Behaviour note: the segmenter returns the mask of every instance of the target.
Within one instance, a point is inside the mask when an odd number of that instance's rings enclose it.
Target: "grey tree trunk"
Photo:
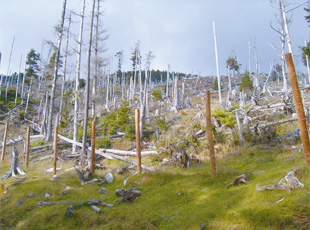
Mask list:
[[[9,80],[8,82],[8,77],[10,69],[10,66],[12,54],[15,40],[15,37],[13,37],[13,40],[10,53],[8,66],[7,73],[5,81],[6,89],[5,97],[5,101],[7,101],[7,95]],[[0,97],[1,95],[1,89],[0,91]]]
[[[64,0],[63,7],[63,9],[61,21],[59,29],[57,51],[56,49],[55,63],[54,67],[53,80],[51,92],[50,107],[49,115],[48,120],[48,126],[47,130],[46,139],[47,140],[49,141],[52,137],[52,126],[53,116],[54,104],[56,87],[56,83],[58,74],[58,70],[60,57],[61,44],[63,33],[64,22],[65,18],[66,6],[67,0]]]
[[[83,131],[82,148],[82,152],[84,153],[86,149],[87,135],[88,114],[89,104],[89,96],[90,76],[90,70],[91,60],[92,40],[92,34],[94,17],[95,5],[96,0],[93,0],[92,10],[91,15],[90,27],[89,36],[88,50],[87,57],[87,73],[86,78],[85,101],[84,116]]]
[[[293,54],[291,42],[289,30],[288,25],[288,21],[286,15],[284,1],[282,0],[280,0],[280,6],[282,14],[283,22],[284,22],[284,26],[286,34],[288,47],[289,51],[289,53]]]
[[[33,78],[31,78],[30,84],[28,92],[27,100],[25,110],[25,114],[24,112],[25,116],[25,118],[28,110],[28,106],[30,97],[32,86]]]
[[[23,104],[24,92],[25,79],[26,65],[26,60],[25,63],[24,71],[22,84],[21,95],[21,104]]]
[[[73,139],[74,143],[77,142],[78,134],[78,121],[79,101],[79,86],[80,72],[81,62],[82,48],[82,44],[84,20],[85,4],[85,0],[83,0],[81,12],[80,28],[79,35],[78,48],[77,65],[75,83],[75,89],[74,108],[74,113],[73,132]],[[77,146],[74,144],[72,144],[72,153],[74,154],[76,151]]]
[[[166,96],[167,100],[169,96],[169,85],[170,71],[169,73],[170,69],[170,65],[168,65],[167,75],[166,90]]]
[[[17,101],[19,89],[19,85],[21,70],[22,58],[22,54],[21,56],[20,63],[18,76],[17,81],[16,87],[15,92],[16,90],[15,95],[15,104],[17,104]]]
[[[216,33],[215,22],[213,21],[214,38],[215,46],[215,53],[216,61],[217,75],[218,85],[219,101],[221,105],[222,103],[221,86],[221,81],[219,69],[218,53],[217,42]]]
[[[71,22],[71,13],[69,14],[67,31],[66,43],[65,54],[64,58],[63,71],[62,83],[61,94],[59,110],[59,119],[62,120],[62,113],[63,101],[65,86],[66,75],[67,67],[68,48],[69,42],[70,28]]]

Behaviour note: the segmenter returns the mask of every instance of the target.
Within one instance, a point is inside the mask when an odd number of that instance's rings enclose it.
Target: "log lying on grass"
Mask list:
[[[281,190],[285,190],[289,192],[294,188],[303,188],[305,185],[301,183],[297,177],[294,175],[300,170],[296,169],[287,173],[287,175],[283,178],[282,178],[278,184],[273,184],[265,186],[259,186],[259,184],[257,184],[256,189],[256,191],[271,190],[277,189]]]
[[[249,183],[249,181],[245,178],[247,178],[246,174],[243,174],[235,178],[233,182],[230,183],[227,187],[227,189],[231,187],[231,186],[235,186],[237,185]]]
[[[134,161],[121,156],[116,155],[116,154],[104,152],[99,150],[95,150],[95,154],[108,159],[116,159],[130,163],[134,165],[136,165],[136,162]],[[58,138],[73,144],[75,144],[80,147],[82,147],[82,143],[77,142],[63,136],[58,134]],[[154,171],[156,170],[152,168],[144,165],[141,165],[142,168],[149,171]],[[121,151],[119,150],[114,150],[117,151]],[[91,150],[90,146],[89,149],[90,150]],[[129,152],[131,151],[126,151]],[[154,151],[149,151],[152,152]]]

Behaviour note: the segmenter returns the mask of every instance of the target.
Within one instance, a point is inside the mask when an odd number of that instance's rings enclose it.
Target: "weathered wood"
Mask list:
[[[297,118],[288,118],[290,119],[286,119],[279,121],[266,123],[264,124],[258,124],[258,128],[264,128],[277,125],[285,123],[297,121],[299,119]],[[255,126],[253,126],[249,129],[252,129],[253,130]]]
[[[94,173],[95,171],[95,123],[93,120],[92,125],[92,135],[91,150],[91,172]]]
[[[210,91],[207,91],[206,94],[206,117],[207,131],[209,147],[209,152],[211,167],[211,172],[212,176],[215,176],[216,172],[216,161],[214,148],[213,137],[212,129],[211,116],[211,104],[210,95]]]
[[[1,162],[5,161],[4,160],[4,158],[6,146],[7,133],[8,129],[8,122],[6,122],[4,136],[2,149]],[[1,91],[1,87],[0,89]]]
[[[27,133],[26,145],[25,156],[25,163],[26,167],[28,167],[29,159],[29,154],[30,138],[30,126],[28,126]]]
[[[56,123],[54,134],[54,150],[53,165],[53,175],[56,175],[57,158],[57,144],[58,130],[58,126]]]
[[[302,141],[305,158],[307,167],[309,167],[310,165],[310,146],[309,137],[304,109],[303,104],[302,98],[300,93],[299,88],[297,77],[293,60],[292,54],[288,53],[287,55],[286,53],[286,58],[288,70],[294,98],[296,110],[298,117],[298,121],[300,129],[300,133]]]
[[[20,168],[18,156],[19,154],[15,146],[13,146],[12,149],[12,158],[10,171],[8,172],[6,176],[4,176],[4,179],[6,179],[10,177],[16,177],[16,174],[25,175],[25,172]]]
[[[58,138],[62,139],[63,140],[72,144],[74,144],[79,147],[82,147],[82,143],[75,141],[74,141],[59,134],[58,133]],[[97,150],[95,150],[95,153],[99,155],[108,159],[113,159],[110,154],[107,154],[101,151]]]
[[[235,186],[241,184],[249,183],[247,179],[245,178],[247,178],[246,174],[243,174],[235,178],[233,182],[232,182],[226,187],[227,189],[231,187],[231,186]]]
[[[108,153],[112,153],[117,155],[126,156],[137,156],[137,152],[121,150],[107,149],[99,149],[100,151]],[[154,154],[154,155],[161,154],[159,152],[155,151],[143,151],[142,153],[141,151],[141,156],[151,155]]]
[[[135,112],[135,123],[136,131],[135,129],[136,133],[136,143],[137,159],[137,173],[140,174],[141,174],[141,158],[140,141],[140,136],[139,121],[140,123],[139,114],[139,109],[136,109]]]

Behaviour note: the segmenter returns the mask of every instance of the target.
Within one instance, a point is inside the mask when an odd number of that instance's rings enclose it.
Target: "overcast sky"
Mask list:
[[[103,15],[102,20],[109,39],[104,42],[107,51],[103,56],[111,58],[116,52],[124,50],[123,70],[131,70],[130,56],[135,43],[140,40],[142,57],[145,57],[148,51],[152,51],[155,56],[150,67],[154,69],[166,70],[169,63],[174,71],[207,75],[216,75],[213,29],[212,22],[215,21],[217,34],[220,70],[221,74],[227,74],[225,62],[234,50],[242,67],[242,71],[249,66],[249,40],[253,46],[255,40],[260,71],[268,72],[272,61],[280,62],[278,52],[272,48],[270,44],[274,44],[278,49],[282,46],[278,34],[269,27],[271,21],[275,28],[280,27],[275,16],[278,12],[278,8],[273,8],[268,0],[106,0],[102,4]],[[49,40],[56,43],[58,38],[53,27],[60,22],[63,0],[0,0],[0,50],[2,57],[0,73],[7,74],[8,66],[13,37],[15,38],[10,68],[10,72],[18,72],[21,54],[23,56],[23,67],[26,55],[32,48],[41,53],[43,40]],[[304,5],[287,14],[293,18],[290,30],[297,70],[306,71],[301,62],[301,52],[299,47],[304,44],[305,39],[309,40],[309,28],[304,18],[306,14],[303,7],[308,5]],[[78,48],[73,36],[78,36],[80,24],[76,23],[72,28],[72,34],[69,45],[72,50]],[[81,0],[67,0],[67,9],[80,12]],[[287,0],[287,12],[308,0]],[[84,42],[87,45],[89,23],[88,18],[85,25]],[[42,54],[43,58],[47,58],[49,48],[45,44]],[[72,54],[70,59],[72,67],[76,65],[76,54]],[[90,12],[91,0],[87,0],[86,15],[89,16]],[[252,45],[252,59],[251,70],[255,71],[255,62]],[[72,20],[79,22],[79,18],[75,16]],[[113,69],[116,69],[116,59],[113,63]],[[74,67],[68,69],[74,74]],[[85,63],[86,54],[82,57]]]

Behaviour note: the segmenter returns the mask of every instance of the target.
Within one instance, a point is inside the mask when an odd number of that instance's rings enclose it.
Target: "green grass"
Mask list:
[[[292,160],[287,160],[295,151],[285,147],[278,149],[265,149],[257,146],[249,148],[237,156],[224,157],[217,162],[217,177],[211,177],[209,164],[205,163],[186,169],[167,167],[152,173],[148,172],[141,175],[116,175],[114,183],[101,185],[80,185],[75,171],[64,172],[64,169],[72,167],[70,162],[59,163],[58,167],[63,169],[57,174],[63,179],[53,182],[49,181],[51,174],[44,173],[43,170],[52,167],[52,161],[48,160],[37,163],[30,163],[30,167],[26,169],[28,180],[14,185],[10,185],[11,178],[0,182],[10,187],[6,193],[0,197],[0,227],[7,229],[146,229],[197,229],[206,222],[206,229],[308,229],[310,222],[309,172],[306,168],[302,153]],[[99,215],[86,205],[77,209],[75,217],[69,219],[65,217],[66,209],[71,205],[65,204],[50,206],[37,207],[37,202],[46,201],[71,201],[82,202],[86,200],[104,198],[106,203],[113,203],[114,207],[102,207],[103,213]],[[298,176],[299,180],[307,186],[302,189],[295,189],[290,193],[280,190],[255,192],[256,184],[266,185],[276,183],[288,172],[295,168],[300,168],[302,172]],[[141,187],[141,196],[132,203],[118,204],[114,191],[123,187],[123,180],[130,176],[125,188],[134,188]],[[227,190],[226,186],[242,173],[247,173],[249,184],[232,187]],[[0,175],[9,169],[8,159],[5,164],[0,164]],[[99,188],[104,187],[108,190],[108,194],[99,194]],[[67,194],[60,195],[65,189],[62,183],[70,187]],[[43,197],[47,191],[56,195],[48,198]],[[24,199],[25,203],[18,208],[15,204]],[[106,172],[98,169],[97,176],[103,176]],[[34,194],[34,198],[26,198],[30,192]],[[114,165],[121,164],[117,161],[109,162]],[[286,199],[279,204],[275,203],[282,198]]]

